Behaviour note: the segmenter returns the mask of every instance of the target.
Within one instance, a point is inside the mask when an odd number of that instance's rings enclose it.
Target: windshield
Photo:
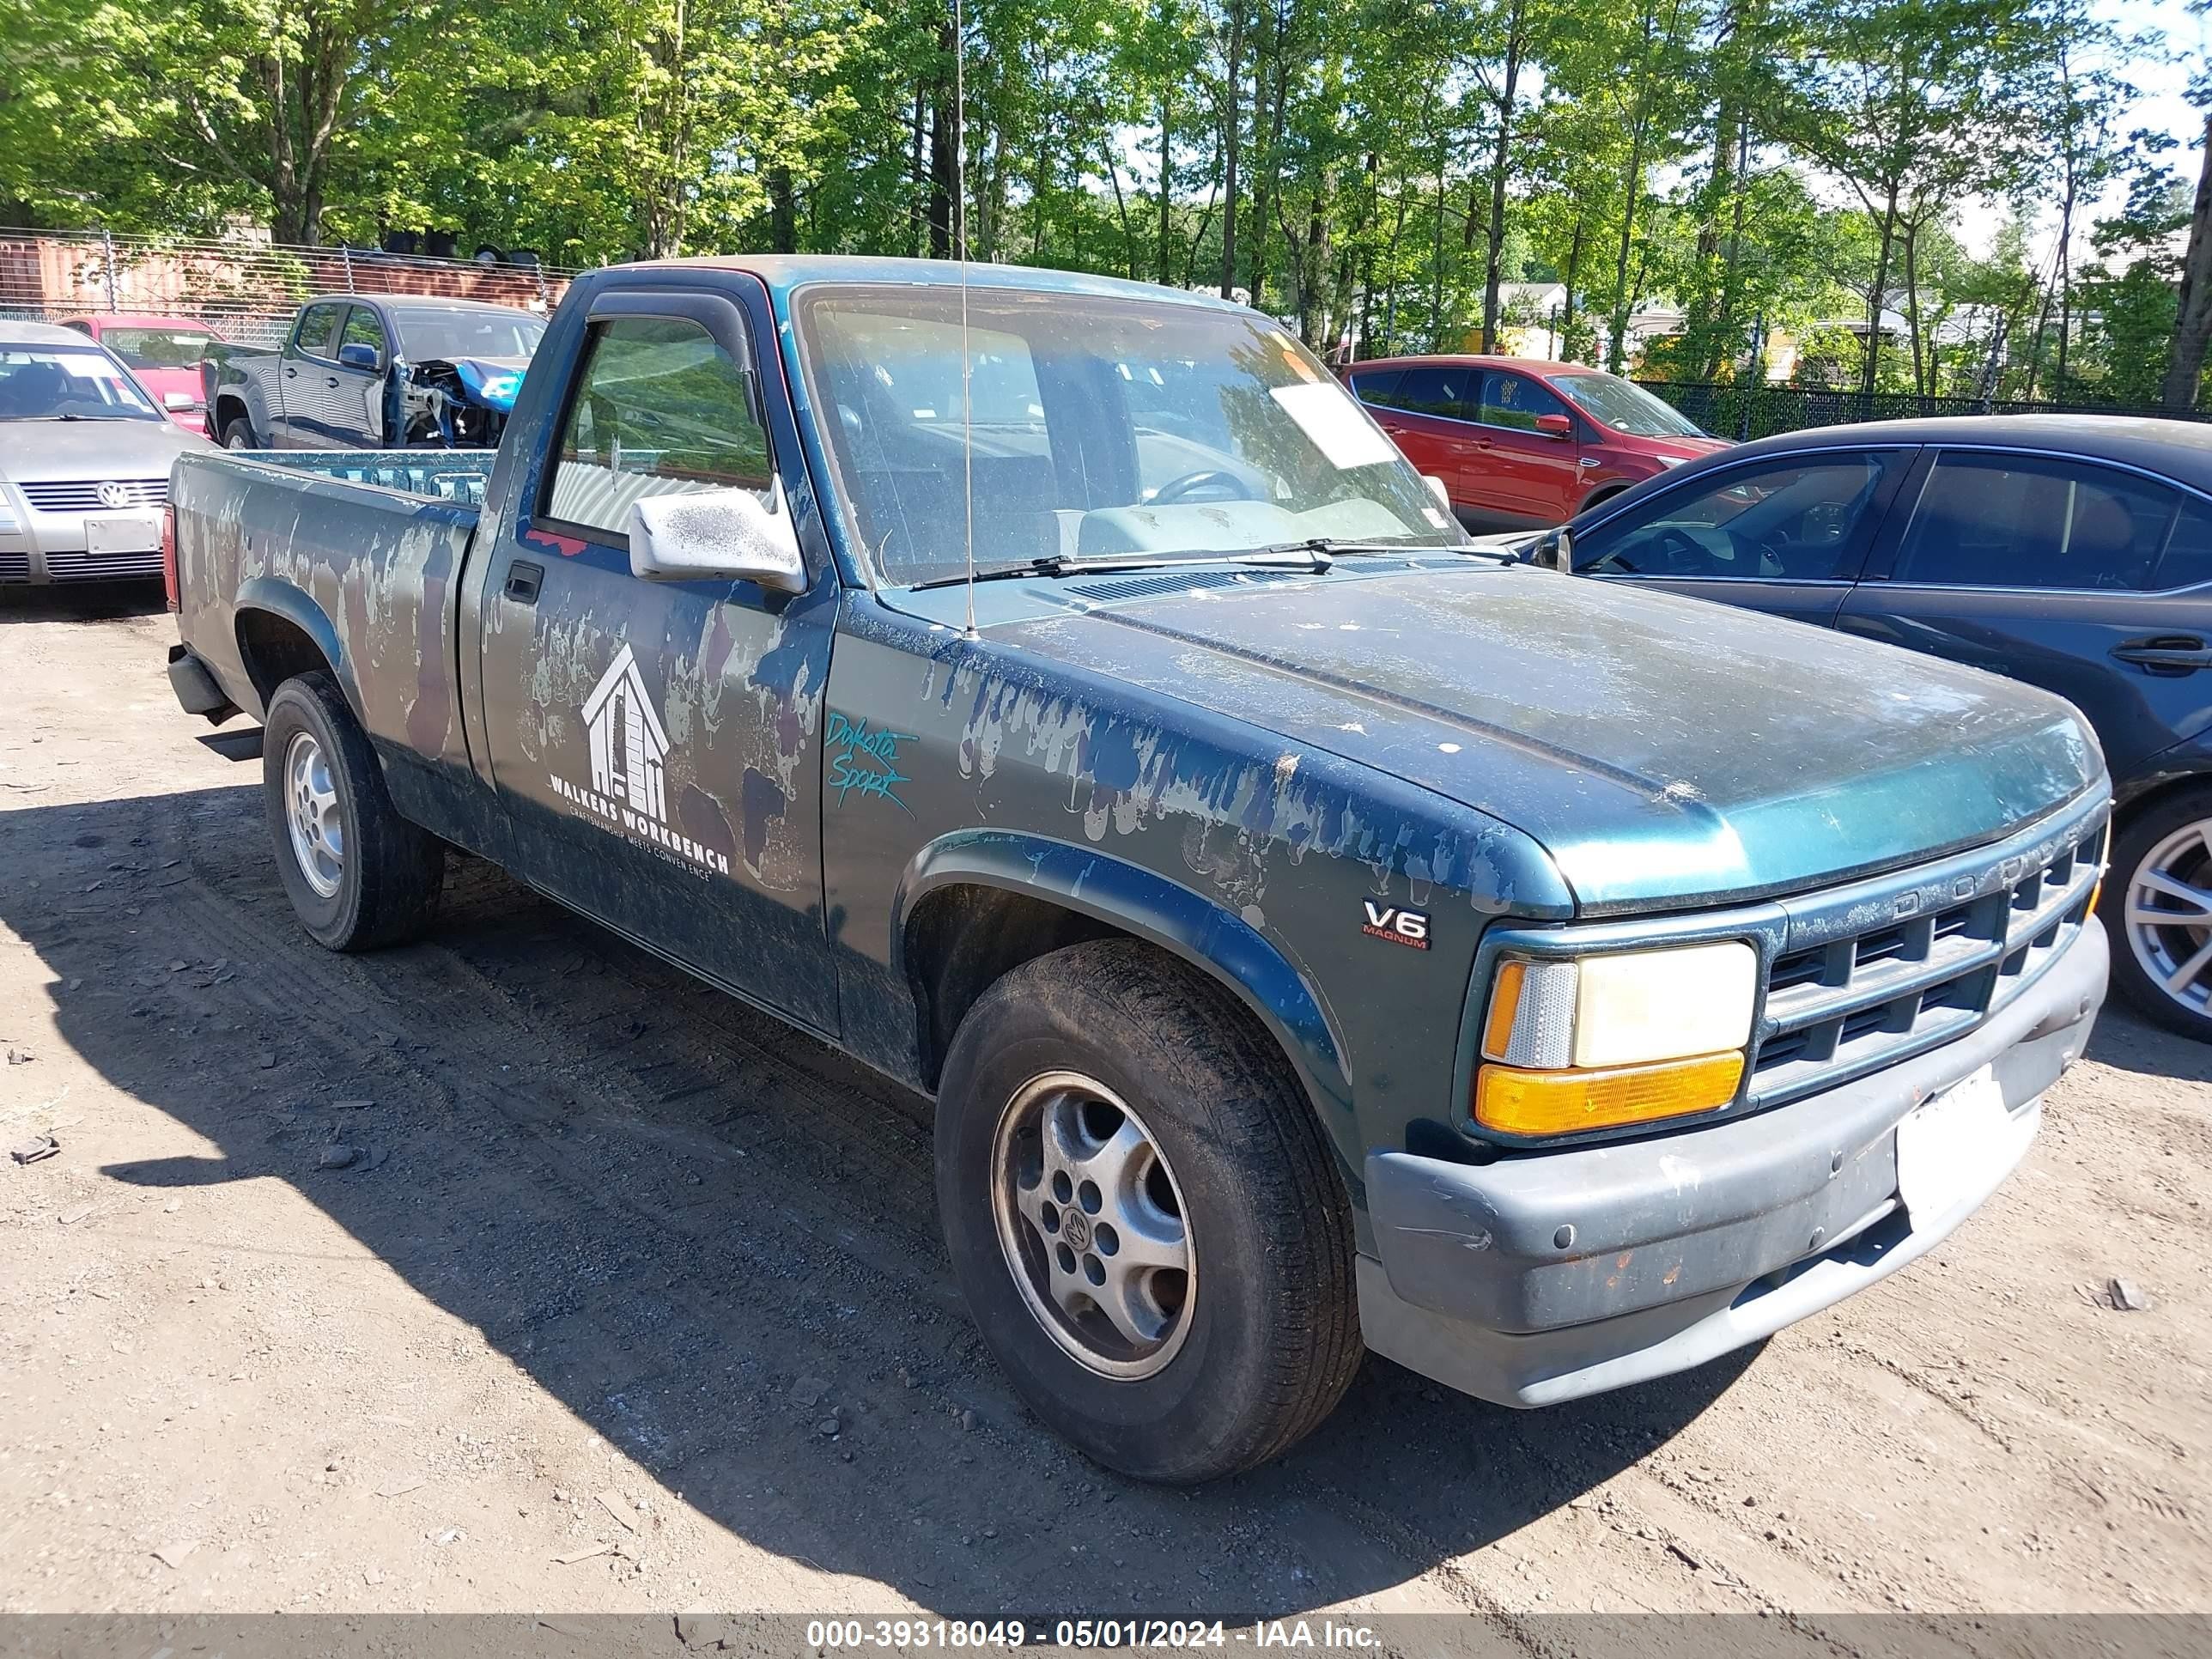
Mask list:
[[[216,337],[208,331],[167,327],[111,327],[101,331],[101,343],[132,369],[167,369],[195,368],[209,353],[209,348],[216,343]]]
[[[465,358],[531,358],[546,331],[544,322],[526,313],[495,311],[463,311],[396,307],[392,308],[404,355],[412,362]]]
[[[970,289],[969,305],[975,561],[978,571],[1013,568],[1048,557],[1202,556],[1317,538],[1458,546],[1464,534],[1387,438],[1304,347],[1261,317],[1196,305],[999,289]],[[884,583],[901,586],[957,575],[965,568],[961,297],[957,288],[810,289],[801,298],[799,328],[809,385],[855,531]]]
[[[1628,435],[1663,438],[1705,436],[1701,429],[1656,396],[1627,380],[1606,373],[1593,371],[1549,375],[1549,383],[1564,396],[1604,424]]]
[[[74,418],[163,420],[146,393],[111,359],[95,349],[0,345],[0,422]]]

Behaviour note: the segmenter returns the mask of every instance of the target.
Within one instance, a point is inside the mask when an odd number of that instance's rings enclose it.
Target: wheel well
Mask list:
[[[2190,774],[2170,779],[2125,800],[2115,808],[2112,820],[2115,836],[2136,819],[2183,793],[2212,787],[2212,775]]]
[[[1593,493],[1583,504],[1581,511],[1586,511],[1625,492],[1628,486],[1625,484],[1614,483],[1602,486]]]
[[[270,611],[248,609],[237,613],[236,628],[240,659],[264,712],[276,689],[288,679],[304,673],[333,668],[318,645],[301,626]]]
[[[1081,941],[1133,935],[1093,917],[1029,895],[988,886],[963,884],[942,888],[926,895],[906,922],[904,965],[920,1016],[921,1063],[926,1086],[935,1090],[954,1034],[970,1007],[994,981],[1024,963]]]
[[[251,415],[244,401],[236,396],[220,396],[215,406],[216,435],[219,441],[222,431],[233,418],[244,419],[251,428]]]

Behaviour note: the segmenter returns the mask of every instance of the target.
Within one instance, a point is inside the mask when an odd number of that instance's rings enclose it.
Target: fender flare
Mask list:
[[[335,627],[323,609],[312,597],[294,584],[275,577],[258,576],[241,583],[233,607],[234,632],[248,612],[258,611],[276,616],[299,628],[316,646],[331,669],[349,708],[366,728],[366,717],[353,669]],[[255,685],[256,696],[262,696],[260,687]]]
[[[1015,832],[970,829],[946,836],[925,846],[906,866],[892,902],[891,967],[899,984],[907,984],[906,936],[915,908],[931,892],[952,884],[978,885],[1031,896],[1110,924],[1175,956],[1219,981],[1254,1013],[1290,1060],[1339,1158],[1348,1188],[1356,1197],[1362,1188],[1364,1166],[1344,1047],[1305,976],[1251,925],[1194,891],[1150,870],[1087,847]]]

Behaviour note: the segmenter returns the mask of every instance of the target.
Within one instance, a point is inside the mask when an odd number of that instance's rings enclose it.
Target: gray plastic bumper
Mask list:
[[[1364,1173],[1378,1255],[1358,1260],[1361,1321],[1368,1346],[1439,1382],[1501,1404],[1529,1407],[1554,1403],[1686,1369],[1768,1335],[1898,1270],[1946,1237],[1997,1188],[2025,1154],[2039,1123],[2041,1094],[2082,1051],[2105,994],[2110,959],[2104,929],[2093,920],[2030,987],[1972,1033],[1884,1071],[1765,1113],[1698,1130],[1471,1166],[1393,1152],[1370,1156]],[[2007,1108],[2002,1128],[1982,1146],[1940,1213],[1909,1216],[1897,1199],[1896,1126],[1916,1106],[1987,1066]]]

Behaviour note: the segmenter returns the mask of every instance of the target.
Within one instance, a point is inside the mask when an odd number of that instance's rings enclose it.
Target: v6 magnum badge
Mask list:
[[[1370,900],[1364,902],[1364,922],[1361,931],[1365,934],[1395,944],[1422,951],[1429,950],[1429,913],[1408,908],[1382,906]]]

